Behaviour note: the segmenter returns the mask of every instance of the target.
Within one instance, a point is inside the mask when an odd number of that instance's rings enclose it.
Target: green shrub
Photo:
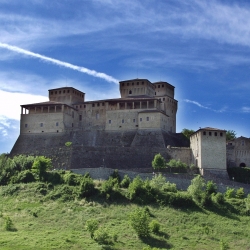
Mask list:
[[[236,189],[232,188],[227,187],[227,189],[225,193],[225,197],[228,199],[235,198],[235,190]]]
[[[100,245],[109,245],[113,244],[113,237],[109,234],[107,229],[105,228],[100,228],[94,231],[93,239]]]
[[[196,203],[201,204],[202,200],[204,196],[205,188],[205,182],[203,178],[199,175],[198,176],[194,178],[191,182],[191,184],[188,188],[187,190],[188,192],[192,197],[192,198]]]
[[[178,191],[175,183],[170,183],[169,181],[167,182],[162,186],[162,190],[166,192],[171,192],[176,193]]]
[[[118,172],[118,170],[114,170],[114,172],[109,176],[113,178],[113,179],[117,179],[118,185],[121,181],[121,177]]]
[[[121,187],[124,188],[128,188],[128,187],[131,182],[131,180],[128,175],[125,175],[123,179],[120,184]]]
[[[187,172],[187,167],[188,167],[186,163],[184,163],[179,160],[172,159],[167,163],[167,167],[168,166],[176,172]]]
[[[11,221],[10,217],[6,217],[5,220],[4,225],[4,229],[7,231],[11,231],[15,228],[14,227],[12,220]]]
[[[46,197],[49,199],[55,200],[59,199],[63,201],[69,201],[73,200],[77,197],[79,193],[74,186],[64,185],[63,184],[61,185],[55,186],[54,190],[49,193]]]
[[[93,179],[89,177],[85,177],[87,178],[83,178],[80,185],[79,196],[79,197],[83,198],[84,197],[88,197],[95,193],[94,183]]]
[[[225,199],[222,193],[218,192],[217,194],[213,194],[212,196],[212,200],[213,202],[221,205],[225,203]]]
[[[245,193],[243,188],[239,188],[236,192],[236,196],[235,194],[236,198],[240,199],[244,199],[245,197]]]
[[[98,221],[94,219],[90,219],[86,221],[85,227],[89,232],[92,239],[94,237],[94,233],[98,228]]]
[[[176,207],[193,207],[195,205],[191,195],[188,193],[179,191],[176,193],[169,193],[165,194],[166,200],[166,204]]]
[[[61,174],[59,173],[61,172],[55,171],[51,171],[53,172],[48,172],[46,175],[46,181],[48,181],[48,182],[53,184],[54,185],[62,184],[63,182],[63,178]]]
[[[246,212],[247,215],[250,215],[250,195],[249,193],[246,199],[245,197],[245,201],[244,199],[245,202]]]
[[[210,195],[214,193],[216,194],[217,192],[217,188],[216,184],[212,181],[208,181],[206,184],[206,192],[209,196]]]
[[[67,172],[63,177],[64,183],[71,186],[76,186],[80,184],[80,176],[76,174],[69,172]]]
[[[150,184],[153,188],[160,190],[161,190],[166,183],[166,178],[161,174],[155,174],[153,178],[151,179]]]
[[[136,208],[133,212],[131,212],[129,216],[130,220],[130,224],[135,231],[139,237],[148,237],[150,233],[149,222],[149,216],[148,212],[144,209],[140,208]]]
[[[38,175],[40,181],[44,180],[47,170],[51,169],[52,168],[52,164],[51,159],[47,158],[43,156],[37,156],[34,161],[32,167],[32,171]]]
[[[11,178],[11,182],[14,183],[27,183],[34,182],[35,180],[35,178],[32,172],[30,171],[32,170],[25,170],[21,172],[16,176],[14,176]]]
[[[229,247],[228,243],[224,240],[220,240],[220,250],[228,250],[229,248]]]
[[[162,157],[160,153],[155,155],[153,160],[152,162],[152,166],[155,170],[159,170],[165,168],[166,168],[166,162],[164,158],[165,157]]]
[[[160,223],[156,220],[152,220],[149,224],[149,228],[151,232],[156,234],[159,233],[160,229]]]

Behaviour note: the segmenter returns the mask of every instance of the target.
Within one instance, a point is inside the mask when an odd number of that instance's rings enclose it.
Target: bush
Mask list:
[[[71,186],[76,186],[80,184],[79,179],[80,179],[79,175],[69,172],[67,172],[63,177],[64,183]]]
[[[139,237],[148,237],[150,233],[149,222],[149,216],[148,212],[144,209],[140,208],[136,208],[129,216],[130,220],[130,224],[135,231]]]
[[[83,198],[81,197],[88,197],[95,193],[94,183],[93,179],[89,177],[85,177],[87,178],[83,178],[80,185],[79,196],[79,197]]]
[[[163,187],[166,183],[166,178],[161,174],[155,174],[155,175],[150,182],[150,185],[154,188],[160,190],[162,190]]]
[[[176,207],[181,207],[179,208],[185,207],[183,208],[189,207],[193,207],[195,205],[191,195],[185,192],[181,192],[179,191],[176,193],[167,193],[166,196],[166,204]]]
[[[235,190],[236,189],[232,188],[227,187],[227,189],[225,193],[225,197],[228,199],[235,198]]]
[[[177,171],[180,172],[187,172],[187,167],[188,167],[186,163],[184,163],[179,160],[171,159],[167,164],[167,166],[171,167],[173,170],[177,172]]]
[[[35,180],[35,178],[33,174],[30,170],[25,170],[21,172],[16,176],[12,176],[11,181],[11,183],[27,183],[34,182]]]
[[[158,221],[154,220],[152,220],[149,224],[150,231],[156,234],[159,233],[160,229],[160,225]]]
[[[121,182],[121,178],[118,172],[118,170],[114,170],[114,172],[109,176],[113,178],[113,179],[117,179],[117,182],[120,183]]]
[[[124,188],[128,188],[128,187],[131,182],[131,180],[128,175],[125,175],[123,179],[120,184],[121,187]]]
[[[174,183],[167,182],[163,185],[162,190],[166,192],[170,192],[177,193],[177,191],[178,191],[175,183]]]
[[[12,220],[11,221],[10,217],[6,217],[5,220],[4,225],[4,229],[7,231],[11,231],[15,228],[14,227]]]
[[[51,171],[53,172],[48,172],[46,175],[46,181],[48,181],[48,182],[53,184],[54,185],[62,184],[63,183],[63,179],[60,173],[61,172],[55,171]]]
[[[92,239],[94,237],[94,233],[98,228],[98,221],[94,219],[90,219],[86,221],[85,227],[89,232]]]
[[[95,229],[93,237],[96,242],[101,245],[111,245],[113,242],[113,238],[108,232],[106,228],[100,228],[96,230]]]
[[[246,213],[248,215],[250,215],[250,195],[249,193],[246,199],[245,197],[245,201]]]
[[[216,203],[221,205],[225,203],[225,199],[222,193],[218,192],[217,194],[213,194],[212,197],[212,201]]]
[[[51,159],[47,158],[43,156],[40,156],[36,157],[32,166],[32,171],[38,175],[40,181],[44,180],[47,169],[48,170],[52,168],[52,164]]]
[[[239,188],[236,192],[236,198],[240,199],[244,199],[245,197],[245,193],[243,188]]]
[[[208,181],[206,184],[206,192],[209,196],[210,195],[214,193],[216,194],[217,192],[217,188],[216,184],[212,181]]]
[[[191,182],[191,184],[188,188],[187,190],[188,192],[192,197],[192,198],[196,203],[201,204],[202,200],[204,196],[205,182],[203,178],[199,175],[198,176],[194,178]]]

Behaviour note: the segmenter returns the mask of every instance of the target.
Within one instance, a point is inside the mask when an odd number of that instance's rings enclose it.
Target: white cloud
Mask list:
[[[213,109],[209,107],[203,105],[196,101],[189,100],[187,99],[182,100],[187,103],[190,103],[195,105],[199,107],[204,109],[211,110],[211,111],[221,113],[226,111],[227,109],[227,107],[226,106],[218,110]]]
[[[245,113],[250,113],[250,107],[242,107],[242,112]]]
[[[32,57],[38,58],[44,61],[52,63],[56,65],[62,66],[74,70],[96,77],[103,79],[109,82],[112,82],[118,84],[118,80],[113,77],[108,75],[104,73],[98,72],[94,70],[86,69],[88,68],[78,66],[65,62],[52,58],[36,53],[14,46],[8,45],[10,44],[5,44],[0,42],[0,47],[12,51],[16,52],[20,54],[26,55]]]

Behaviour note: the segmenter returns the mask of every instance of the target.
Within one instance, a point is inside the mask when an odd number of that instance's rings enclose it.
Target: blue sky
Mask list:
[[[113,98],[119,97],[117,81],[137,78],[147,78],[152,82],[161,80],[169,82],[176,87],[175,97],[178,101],[177,132],[185,128],[196,130],[206,126],[229,130],[235,130],[238,136],[250,137],[250,98],[250,1],[200,0],[185,1],[175,0],[128,0],[124,1],[116,0],[27,0],[23,1],[9,0],[0,0],[0,153],[10,151],[19,134],[20,104],[47,101],[47,89],[68,86],[72,86],[86,93],[86,100]]]

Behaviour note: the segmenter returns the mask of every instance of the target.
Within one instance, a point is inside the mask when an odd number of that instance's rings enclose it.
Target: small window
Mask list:
[[[59,124],[60,123],[56,122],[56,126],[59,126]]]
[[[203,131],[203,135],[206,135],[206,131]]]
[[[72,127],[74,127],[74,123],[72,123]]]
[[[80,105],[80,108],[82,108],[82,105]]]
[[[92,104],[92,107],[95,107],[95,104]]]
[[[149,117],[147,117],[146,120],[149,121]]]
[[[67,93],[70,93],[70,90],[68,90]]]
[[[63,93],[65,93],[65,90],[63,90]]]
[[[129,83],[127,83],[127,86],[129,86]]]
[[[100,105],[98,102],[97,106],[99,107]]]
[[[84,108],[86,108],[86,105],[84,105]]]
[[[53,95],[53,91],[52,90],[50,94]]]
[[[111,120],[109,120],[109,124],[111,124]]]
[[[129,94],[132,94],[132,91],[130,89]]]
[[[106,105],[104,104],[106,103],[102,103],[102,106]]]
[[[140,123],[142,120],[142,118],[140,118]]]
[[[163,101],[165,101],[165,98],[163,98]]]
[[[28,126],[28,124],[25,124],[25,128],[29,127]]]
[[[40,123],[40,127],[43,127],[43,123]]]
[[[132,84],[133,87],[134,83],[134,81]]]
[[[211,134],[213,133],[209,132],[209,136],[213,135]]]
[[[124,123],[124,119],[122,119],[122,123]]]
[[[59,94],[61,94],[61,91],[59,91]]]
[[[135,119],[133,119],[134,124],[135,123]]]
[[[57,91],[55,91],[55,94],[57,94]]]
[[[158,88],[160,88],[160,85],[158,85]]]
[[[78,106],[76,106],[76,109],[78,109]]]
[[[155,94],[156,96],[156,91]]]
[[[122,83],[122,86],[124,86],[124,83]]]
[[[137,85],[139,85],[139,82],[137,82]]]
[[[215,132],[214,135],[217,136],[217,132]]]
[[[79,115],[79,121],[82,121],[82,115]]]
[[[144,82],[142,82],[142,85],[144,85]]]
[[[164,87],[163,83],[162,86],[163,87]]]
[[[74,111],[72,111],[72,118],[74,118]]]
[[[223,135],[223,133],[221,131],[220,134],[221,138]]]

